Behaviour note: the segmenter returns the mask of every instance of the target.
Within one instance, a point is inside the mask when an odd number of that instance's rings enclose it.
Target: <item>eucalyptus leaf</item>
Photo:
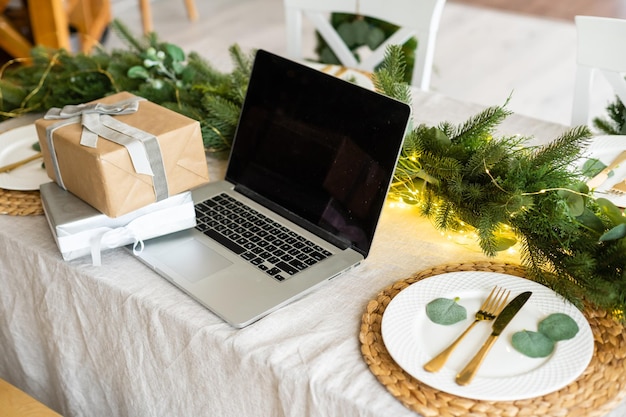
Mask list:
[[[626,224],[622,223],[618,225],[609,230],[605,233],[598,239],[601,241],[607,241],[618,240],[624,237],[626,237]]]
[[[607,166],[596,158],[588,158],[584,163],[581,170],[582,174],[590,178],[593,177],[603,170]]]
[[[348,48],[355,46],[356,40],[355,32],[353,27],[350,22],[345,22],[337,27],[337,32],[343,40]]]
[[[601,219],[592,211],[588,208],[586,208],[581,215],[578,216],[577,219],[581,224],[590,229],[600,234],[604,232],[604,225]]]
[[[524,330],[513,334],[511,341],[512,345],[516,350],[525,355],[532,358],[541,358],[549,356],[553,351],[556,343],[550,338],[541,332],[537,332]]]
[[[626,218],[623,214],[621,209],[617,207],[614,203],[609,200],[605,198],[596,198],[596,203],[600,208],[602,213],[606,215],[610,219],[615,226],[621,223],[626,223]]]
[[[558,192],[560,196],[565,199],[567,205],[572,216],[576,217],[580,216],[584,213],[585,207],[585,202],[584,198],[580,195],[576,193],[572,192],[568,190],[562,190]]]
[[[185,60],[185,54],[183,50],[183,49],[176,45],[167,43],[165,46],[165,49],[167,53],[171,58],[174,62],[181,62]]]
[[[381,29],[377,27],[373,27],[369,32],[367,38],[367,45],[370,49],[374,50],[384,42],[385,38],[385,33]]]
[[[174,61],[172,64],[172,67],[174,71],[176,74],[180,74],[184,71],[186,67],[184,63],[178,61]]]
[[[141,66],[134,66],[130,68],[129,67],[128,74],[127,72],[128,77],[136,79],[147,79],[150,77],[149,73],[146,68],[145,68]]]
[[[443,325],[451,325],[464,320],[467,318],[467,312],[465,308],[457,303],[458,299],[437,298],[426,304],[426,312],[429,319],[435,323]]]
[[[370,27],[368,23],[363,19],[358,19],[352,22],[352,26],[355,39],[355,43],[358,45],[363,45],[366,43],[368,35],[370,31]]]
[[[569,315],[562,313],[554,313],[542,320],[539,324],[538,328],[539,332],[545,335],[556,342],[573,338],[578,333],[579,328],[576,322]]]

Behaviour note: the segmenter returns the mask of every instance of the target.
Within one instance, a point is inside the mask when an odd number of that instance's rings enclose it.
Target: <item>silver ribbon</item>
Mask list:
[[[111,116],[135,113],[139,107],[139,102],[145,99],[137,97],[110,104],[95,103],[91,104],[69,105],[62,108],[51,108],[43,118],[60,121],[47,127],[46,134],[57,182],[61,187],[65,189],[54,147],[53,135],[56,130],[70,124],[79,123],[83,126],[80,144],[94,149],[97,145],[98,136],[125,147],[129,154],[135,173],[153,176],[153,186],[157,201],[163,200],[169,196],[164,165],[159,143],[154,135],[118,121]]]

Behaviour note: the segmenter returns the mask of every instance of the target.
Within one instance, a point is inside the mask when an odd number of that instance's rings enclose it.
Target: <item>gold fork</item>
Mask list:
[[[626,194],[626,180],[620,182],[613,185],[609,191],[609,193],[620,194]]]
[[[483,321],[489,321],[495,319],[504,307],[510,294],[510,291],[495,286],[491,291],[479,309],[475,314],[475,319],[464,332],[459,335],[456,340],[440,353],[424,365],[424,369],[429,372],[436,372],[440,370],[446,362],[452,352],[461,341],[478,322]]]

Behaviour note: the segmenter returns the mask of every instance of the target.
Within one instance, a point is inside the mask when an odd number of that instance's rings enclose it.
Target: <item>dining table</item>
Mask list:
[[[608,331],[594,331],[594,360],[578,379],[564,388],[536,399],[508,401],[487,401],[446,394],[420,383],[389,360],[379,333],[381,310],[394,295],[420,277],[453,271],[478,270],[513,272],[520,268],[519,252],[503,252],[494,257],[486,256],[477,245],[439,230],[414,207],[387,199],[369,256],[357,267],[307,293],[243,329],[233,328],[120,247],[103,252],[100,266],[94,266],[89,257],[64,261],[44,215],[0,215],[0,377],[66,417],[217,416],[315,417],[320,416],[520,416],[549,415],[623,417],[626,413],[626,359],[623,355],[626,337],[620,324],[601,321]],[[462,124],[483,110],[484,106],[412,88],[412,125]],[[497,127],[494,136],[522,135],[530,146],[548,144],[570,127],[513,113]],[[207,156],[211,180],[223,179],[227,161]],[[30,117],[2,122],[0,132],[33,121]]]

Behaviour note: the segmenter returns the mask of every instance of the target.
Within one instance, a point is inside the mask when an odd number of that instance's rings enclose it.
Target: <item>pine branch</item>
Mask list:
[[[401,46],[395,45],[390,45],[385,52],[385,56],[380,66],[374,73],[372,79],[376,90],[388,96],[405,103],[411,103],[411,98],[410,87],[404,81],[405,69],[406,67]]]

